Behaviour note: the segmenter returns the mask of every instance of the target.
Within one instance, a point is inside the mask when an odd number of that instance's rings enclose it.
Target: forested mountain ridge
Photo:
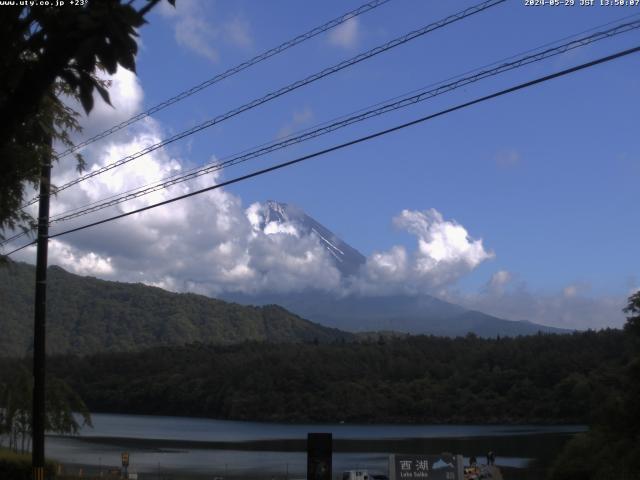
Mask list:
[[[354,335],[307,321],[276,305],[259,307],[243,306],[194,294],[178,294],[145,285],[106,281],[72,274],[56,266],[48,269],[47,320],[47,352],[52,353],[66,353],[83,354],[105,351],[133,351],[159,345],[181,345],[197,341],[219,344],[226,344],[245,341],[296,342],[351,340]],[[30,350],[32,341],[35,270],[33,266],[22,263],[12,263],[0,267],[0,355],[21,356]]]
[[[599,414],[602,405],[625,390],[624,369],[633,353],[628,337],[618,329],[562,335],[544,334],[514,338],[484,339],[471,335],[455,338],[418,336],[362,342],[318,344],[275,344],[251,342],[223,346],[198,343],[179,347],[159,347],[132,353],[107,353],[85,356],[80,362],[76,356],[50,357],[48,368],[52,375],[62,378],[76,390],[94,412],[178,415],[244,420],[345,422],[501,423],[587,423]],[[3,370],[10,371],[12,361],[0,359],[0,382]]]

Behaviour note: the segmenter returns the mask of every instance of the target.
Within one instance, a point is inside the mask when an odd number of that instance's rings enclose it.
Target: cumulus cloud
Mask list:
[[[359,20],[357,17],[353,17],[335,28],[329,33],[328,38],[329,44],[340,47],[350,49],[356,47],[359,36]]]
[[[472,240],[464,227],[454,221],[445,221],[441,213],[433,208],[424,212],[404,210],[393,221],[399,228],[403,228],[417,236],[418,240],[418,249],[416,253],[416,268],[419,274],[430,273],[443,267],[449,270],[449,265],[458,265],[460,269],[471,270],[483,261],[493,257],[493,253],[485,251],[482,240]]]
[[[253,45],[249,22],[239,16],[214,24],[208,20],[209,15],[204,7],[205,3],[194,0],[184,0],[176,3],[175,9],[166,5],[159,11],[167,18],[174,22],[174,30],[176,42],[181,46],[215,63],[220,60],[220,52],[218,47],[222,44],[243,48],[247,48]]]
[[[244,209],[241,199],[221,188],[162,208],[155,209],[101,226],[58,238],[52,245],[51,263],[57,263],[73,272],[126,281],[138,281],[176,291],[189,291],[213,295],[223,292],[291,292],[312,288],[339,293],[388,294],[400,291],[415,292],[450,284],[494,255],[485,250],[481,240],[471,239],[465,228],[452,220],[445,220],[437,210],[403,211],[393,220],[397,227],[416,235],[416,249],[410,253],[404,246],[394,246],[389,251],[373,253],[357,276],[343,278],[318,234],[303,229],[294,221],[275,221],[266,214],[267,206],[256,202]],[[148,155],[88,180],[60,193],[52,204],[53,216],[73,207],[98,200],[181,171],[185,161],[172,157],[161,148]],[[110,143],[92,157],[92,170],[160,141],[161,127],[150,119],[142,123],[129,140]],[[113,207],[110,215],[146,206],[218,182],[220,171]],[[53,227],[52,233],[106,216],[105,211]],[[58,170],[53,180],[62,184],[73,177],[73,170]],[[19,259],[32,259],[32,249],[21,253]]]
[[[135,74],[127,69],[119,68],[113,76],[102,72],[97,73],[108,84],[112,106],[106,104],[94,91],[94,107],[88,116],[80,114],[79,121],[82,128],[82,132],[70,132],[71,140],[76,144],[94,136],[140,112],[143,105],[144,93]],[[122,146],[129,142],[133,148],[142,142],[136,141],[131,143],[134,136],[149,130],[146,126],[155,122],[149,118],[134,128],[123,129],[109,136],[107,140],[91,144],[79,150],[86,162],[89,171],[103,164],[105,156],[114,157],[118,148],[122,153]],[[74,155],[68,155],[55,162],[52,172],[52,182],[54,186],[59,186],[77,177],[77,163]],[[79,192],[75,190],[54,196],[51,207],[52,215],[81,204],[90,198],[94,200],[100,197],[100,190],[91,191],[85,188],[79,191],[83,194],[78,198],[66,198],[70,192]],[[76,111],[84,112],[77,99],[71,97],[63,97],[63,102]],[[25,198],[31,198],[37,195],[37,191],[32,188],[25,192]],[[67,149],[64,145],[56,144],[53,149],[59,152]],[[37,213],[37,206],[33,205],[30,212],[34,217]],[[133,153],[132,149],[127,153]]]
[[[221,188],[165,207],[151,210],[100,226],[57,238],[51,242],[50,263],[59,265],[75,273],[125,281],[141,282],[176,291],[187,291],[215,295],[224,291],[261,292],[288,292],[312,288],[341,293],[351,292],[388,294],[400,291],[418,291],[450,284],[491,256],[482,246],[482,240],[471,240],[465,228],[454,221],[445,219],[437,210],[417,211],[403,210],[394,220],[395,226],[414,235],[417,239],[415,252],[399,246],[371,255],[359,273],[351,278],[343,278],[319,236],[311,231],[302,229],[294,221],[278,222],[266,216],[266,205],[255,203],[245,208],[239,198]],[[57,194],[51,204],[52,218],[78,207],[178,174],[190,166],[189,162],[160,148],[140,158],[80,183]],[[89,171],[95,170],[159,142],[164,136],[162,126],[150,117],[132,127],[84,149]],[[143,93],[136,77],[128,71],[120,70],[111,79],[111,96],[116,109],[99,104],[85,123],[92,132],[119,122],[142,109]],[[99,219],[150,205],[219,182],[219,171],[77,219],[53,224],[50,232],[55,233]],[[53,169],[53,184],[61,185],[77,177],[74,162],[69,156]],[[293,115],[293,122],[299,124],[309,120],[313,114],[308,108]],[[20,252],[15,259],[34,262],[35,247]]]
[[[94,136],[117,124],[130,118],[141,110],[144,99],[144,92],[135,74],[125,68],[119,68],[113,76],[98,70],[98,77],[106,81],[110,95],[111,105],[106,104],[98,94],[94,91],[94,107],[88,116],[84,116],[84,111],[77,99],[70,97],[63,97],[63,102],[81,115],[79,119],[83,131],[79,134],[72,133],[72,140],[76,143]],[[127,137],[128,133],[125,129],[111,136],[113,142]],[[73,163],[72,157],[66,157],[62,163]],[[85,147],[81,152],[88,152]],[[60,162],[55,167],[60,168]]]
[[[397,292],[416,293],[430,291],[455,283],[459,278],[475,269],[479,264],[494,257],[494,253],[486,250],[481,239],[472,239],[465,228],[453,220],[445,220],[441,213],[434,209],[423,211],[404,210],[393,219],[395,226],[416,236],[417,243],[415,251],[411,254],[402,246],[395,246],[388,251],[375,253],[368,258],[361,277],[355,280],[354,287],[364,293],[393,293]]]
[[[49,243],[49,255],[50,263],[60,266],[74,273],[81,275],[88,275],[106,277],[111,276],[114,272],[110,257],[103,257],[93,252],[80,253],[75,249],[61,242],[54,239]]]
[[[58,238],[50,243],[50,264],[57,264],[75,273],[125,281],[142,282],[176,291],[189,291],[211,295],[224,291],[289,291],[311,287],[337,289],[341,276],[316,236],[299,236],[294,225],[270,222],[259,228],[262,212],[256,204],[245,210],[239,197],[219,189],[161,208],[155,209],[101,226]],[[181,172],[189,162],[171,155],[164,149],[157,149],[149,154],[64,190],[54,197],[51,207],[52,218],[71,209],[144,185]],[[148,117],[123,135],[115,135],[97,145],[91,145],[84,150],[89,170],[94,170],[159,142],[164,135],[161,124]],[[75,220],[53,224],[51,234],[98,219],[153,204],[219,182],[219,171],[187,183],[183,183]],[[135,77],[119,71],[113,82],[112,97],[116,105],[127,101],[133,115],[142,108],[142,94]],[[76,177],[74,161],[63,161],[53,169],[53,183],[60,185]],[[120,121],[111,108],[93,111],[87,122],[94,126]],[[31,247],[15,255],[16,260],[34,261],[35,248]]]

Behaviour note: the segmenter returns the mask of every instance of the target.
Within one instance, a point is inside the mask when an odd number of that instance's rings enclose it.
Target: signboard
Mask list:
[[[332,433],[309,433],[307,441],[307,480],[332,480]]]
[[[442,454],[438,455],[390,455],[389,466],[391,480],[463,480],[463,459],[461,455]]]

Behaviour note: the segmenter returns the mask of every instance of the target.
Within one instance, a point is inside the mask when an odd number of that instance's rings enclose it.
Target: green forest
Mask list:
[[[350,422],[367,423],[402,422],[474,424],[542,424],[577,423],[590,425],[590,429],[567,443],[549,474],[551,480],[589,480],[637,479],[635,460],[640,457],[640,317],[640,293],[630,299],[630,320],[625,329],[487,339],[469,335],[455,339],[429,336],[373,336],[357,341],[335,340],[331,342],[283,343],[279,344],[249,341],[231,345],[192,343],[188,345],[155,347],[136,352],[106,352],[83,356],[58,355],[48,358],[49,375],[79,395],[91,412],[181,415],[226,419],[295,422]],[[0,358],[0,385],[10,386],[13,373],[30,363],[28,358]]]
[[[106,281],[72,274],[58,267],[49,267],[48,272],[47,323],[47,351],[51,353],[69,353],[86,354],[101,351],[132,351],[154,346],[183,344],[197,341],[226,344],[247,340],[276,342],[327,341],[353,338],[352,334],[310,322],[276,305],[261,307],[244,306],[193,294],[178,294],[145,285]],[[31,349],[33,326],[33,301],[35,278],[35,267],[23,263],[13,262],[0,268],[0,333],[0,352],[9,356],[23,356]]]
[[[568,442],[549,478],[556,480],[635,478],[635,459],[640,458],[640,318],[640,292],[630,299],[628,311],[631,315],[625,329],[485,339],[470,335],[453,339],[429,336],[373,336],[357,341],[334,340],[330,342],[272,343],[249,341],[231,345],[197,343],[181,346],[161,346],[137,352],[106,352],[83,356],[55,355],[48,360],[49,375],[75,391],[92,412],[102,412],[198,416],[225,419],[297,422],[331,422],[512,423],[588,423],[590,430]],[[11,386],[12,373],[29,364],[29,358],[0,358],[0,385]]]
[[[50,352],[47,375],[58,386],[65,404],[73,398],[90,412],[179,415],[224,419],[297,422],[508,424],[589,424],[589,432],[577,436],[567,444],[550,476],[554,480],[634,478],[636,457],[640,459],[640,292],[629,299],[626,329],[483,339],[472,334],[456,338],[386,334],[353,335],[310,323],[275,305],[261,308],[243,307],[194,295],[174,294],[142,285],[129,285],[77,277],[54,267],[51,271],[51,290],[62,289],[51,304]],[[3,336],[0,363],[0,405],[9,406],[17,384],[26,384],[24,398],[28,398],[28,383],[15,380],[29,370],[31,361],[24,348],[29,338],[15,337],[12,328],[28,329],[19,318],[30,318],[30,314],[19,310],[25,302],[22,286],[32,281],[29,269],[17,263],[10,288],[8,277],[0,278],[0,300],[11,307],[1,317]],[[2,422],[4,431],[13,432],[13,446],[21,448],[28,429],[27,408],[15,397],[14,415]],[[173,333],[164,331],[177,325],[184,326]],[[84,339],[80,346],[74,338]]]
[[[176,347],[159,347],[132,353],[104,353],[87,356],[54,356],[48,362],[50,373],[66,382],[79,394],[92,412],[110,412],[198,416],[229,419],[332,422],[525,423],[591,423],[598,406],[624,389],[623,370],[632,353],[632,347],[625,333],[615,330],[564,335],[545,334],[514,338],[482,339],[472,335],[455,339],[421,336],[398,338],[382,338],[368,342],[317,344],[274,344],[251,342],[225,346],[198,343]],[[4,372],[12,371],[17,360],[5,360],[2,364]]]

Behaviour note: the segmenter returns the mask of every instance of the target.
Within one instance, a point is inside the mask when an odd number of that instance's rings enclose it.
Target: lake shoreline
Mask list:
[[[116,446],[130,449],[134,451],[150,451],[167,452],[172,450],[179,451],[187,449],[212,450],[231,450],[269,452],[306,452],[307,446],[307,438],[297,438],[241,441],[223,441],[146,438],[107,436],[76,436],[47,434],[47,438],[73,440],[91,444]],[[351,438],[347,439],[333,438],[333,452],[340,453],[386,452],[391,449],[398,453],[414,453],[417,444],[428,450],[430,446],[440,445],[447,443],[453,445],[471,444],[480,441],[491,441],[497,444],[501,444],[512,436],[503,437],[497,436],[468,436],[445,438],[440,437],[428,438],[405,438],[365,439]],[[563,437],[572,436],[577,433],[548,433],[544,432],[534,434],[539,441],[547,441]]]
[[[389,454],[417,454],[451,452],[463,455],[467,460],[474,455],[481,463],[489,451],[496,451],[496,465],[513,469],[507,478],[524,479],[527,471],[541,472],[548,468],[564,445],[577,433],[587,430],[585,426],[498,425],[494,426],[472,425],[306,424],[296,424],[222,421],[181,417],[119,415],[95,413],[93,418],[94,428],[84,426],[78,436],[46,435],[46,455],[71,469],[82,468],[86,471],[119,466],[122,452],[128,452],[138,473],[151,474],[158,469],[172,478],[196,479],[206,474],[236,479],[263,477],[285,479],[288,471],[289,479],[304,478],[306,463],[307,434],[311,432],[324,432],[333,434],[333,464],[335,472],[358,468],[381,473],[387,473]]]
[[[337,419],[330,421],[317,420],[309,418],[291,418],[291,416],[284,418],[278,416],[254,418],[252,417],[224,418],[172,413],[157,412],[140,410],[122,411],[113,410],[105,411],[95,409],[91,414],[112,415],[127,415],[139,417],[151,417],[230,422],[248,422],[255,423],[289,425],[293,426],[310,424],[321,425],[374,426],[384,425],[395,426],[407,426],[419,424],[426,424],[436,426],[469,425],[478,426],[520,426],[524,427],[535,426],[552,426],[581,427],[586,425],[578,419],[563,419],[540,417],[527,418],[525,422],[508,416],[504,417],[499,416],[487,417],[481,420],[476,417],[453,417],[446,419],[436,419],[417,417],[393,417],[377,418],[370,421],[348,421]]]

